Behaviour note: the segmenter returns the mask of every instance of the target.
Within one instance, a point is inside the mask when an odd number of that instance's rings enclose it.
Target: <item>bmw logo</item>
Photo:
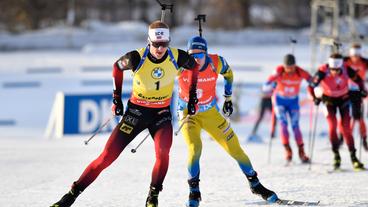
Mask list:
[[[156,67],[158,68],[155,68],[153,69],[151,74],[154,79],[159,79],[163,77],[164,76],[164,72],[162,68]]]

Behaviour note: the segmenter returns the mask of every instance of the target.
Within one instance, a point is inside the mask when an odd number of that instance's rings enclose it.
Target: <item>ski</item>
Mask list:
[[[276,202],[277,204],[282,205],[292,205],[296,206],[294,205],[303,206],[315,206],[319,205],[320,201],[300,201],[284,199],[278,199]]]
[[[359,172],[363,172],[368,171],[368,169],[364,168],[365,169],[345,169],[337,168],[339,169],[335,169],[327,170],[328,175],[329,174],[336,173],[347,173],[352,172],[350,173]]]

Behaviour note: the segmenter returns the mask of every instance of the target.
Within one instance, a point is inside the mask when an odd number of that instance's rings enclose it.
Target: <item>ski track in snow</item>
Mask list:
[[[32,139],[22,140],[4,138],[0,140],[0,163],[2,167],[0,171],[1,183],[0,206],[46,206],[57,200],[68,190],[70,185],[82,172],[89,162],[96,158],[101,151],[109,134],[98,135],[88,147],[83,144],[84,137],[76,137],[59,140]],[[275,141],[273,146],[272,163],[267,165],[267,144],[243,144],[242,146],[249,156],[263,184],[278,193],[281,198],[300,200],[321,200],[321,206],[368,206],[367,188],[368,172],[352,172],[327,174],[332,158],[330,151],[321,150],[321,146],[325,147],[325,140],[317,139],[315,155],[315,163],[310,172],[307,165],[301,165],[296,157],[290,167],[284,167],[283,150],[280,141]],[[144,137],[143,132],[126,149],[114,163],[102,173],[94,183],[88,187],[77,200],[74,206],[124,206],[129,207],[144,206],[150,180],[150,175],[154,161],[154,153],[152,140],[147,140],[135,154],[130,153],[130,148],[134,147]],[[213,141],[203,135],[203,152],[201,162],[201,188],[203,200],[201,206],[219,207],[224,206],[232,207],[245,206],[268,206],[258,197],[251,194],[246,179],[235,162]],[[164,184],[164,188],[159,197],[160,207],[183,206],[187,198],[188,190],[186,179],[186,147],[181,135],[175,138],[171,152],[170,167]],[[342,152],[342,169],[352,169],[348,153],[345,148]],[[235,132],[241,125],[235,124]],[[367,163],[367,154],[363,162]]]

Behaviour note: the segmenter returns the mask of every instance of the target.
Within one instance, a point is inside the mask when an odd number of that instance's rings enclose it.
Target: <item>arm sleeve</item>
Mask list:
[[[317,87],[324,78],[326,74],[323,71],[319,70],[319,72],[318,70],[312,78],[309,84],[309,86],[313,87],[311,88]]]
[[[311,96],[314,100],[316,97],[316,96],[314,92],[314,88],[311,85],[313,79],[311,75],[309,74],[310,73],[301,68],[298,68],[298,69],[300,72],[301,77],[307,81],[308,82],[307,91]]]
[[[364,82],[354,69],[350,68],[352,67],[347,67],[347,71],[349,78],[359,85],[359,89],[361,90],[365,90]]]
[[[368,59],[363,58],[363,60],[365,64],[365,70],[368,71]],[[367,81],[367,78],[365,77],[364,76],[365,80],[362,81]]]
[[[187,81],[190,83],[189,88],[189,101],[197,101],[197,94],[196,89],[197,91],[197,85],[199,69],[199,65],[197,64],[196,63],[193,57],[192,57],[186,52],[182,50],[178,49],[178,58],[177,63],[179,68],[182,68],[193,71],[191,72],[193,73],[187,73],[190,74]]]
[[[311,96],[312,96],[314,100],[315,99],[317,98],[314,91],[314,88],[317,87],[324,78],[326,74],[327,73],[323,72],[321,68],[320,68],[311,79],[308,86],[307,85],[307,90]]]
[[[113,83],[113,96],[114,98],[121,97],[123,80],[123,71],[126,70],[136,70],[137,67],[140,61],[140,56],[138,52],[136,51],[132,51],[128,53],[127,53],[116,61],[113,65],[112,75]]]
[[[227,96],[231,96],[232,94],[233,75],[233,73],[230,67],[224,58],[218,55],[219,61],[217,72],[218,70],[220,74],[223,75],[224,79],[224,95]]]
[[[180,49],[178,49],[178,58],[177,63],[179,68],[183,67],[183,68],[191,70],[195,67],[196,64],[194,58],[192,57],[186,52]]]
[[[281,76],[283,72],[283,67],[280,66],[279,65],[267,79],[266,84],[269,84],[276,83],[278,78],[281,77]]]
[[[304,79],[309,83],[312,81],[312,76],[309,74],[310,73],[301,68],[298,68],[300,72],[301,77]]]

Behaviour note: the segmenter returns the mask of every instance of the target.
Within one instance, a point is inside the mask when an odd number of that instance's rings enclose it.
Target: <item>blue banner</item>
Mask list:
[[[111,93],[106,94],[70,95],[65,94],[64,105],[64,122],[63,133],[64,135],[81,134],[89,134],[95,132],[108,118],[112,116],[111,111],[112,98]],[[104,131],[111,131],[116,124],[118,120],[114,120],[105,127]],[[131,94],[127,93],[123,93],[122,96],[123,101],[125,104]]]

